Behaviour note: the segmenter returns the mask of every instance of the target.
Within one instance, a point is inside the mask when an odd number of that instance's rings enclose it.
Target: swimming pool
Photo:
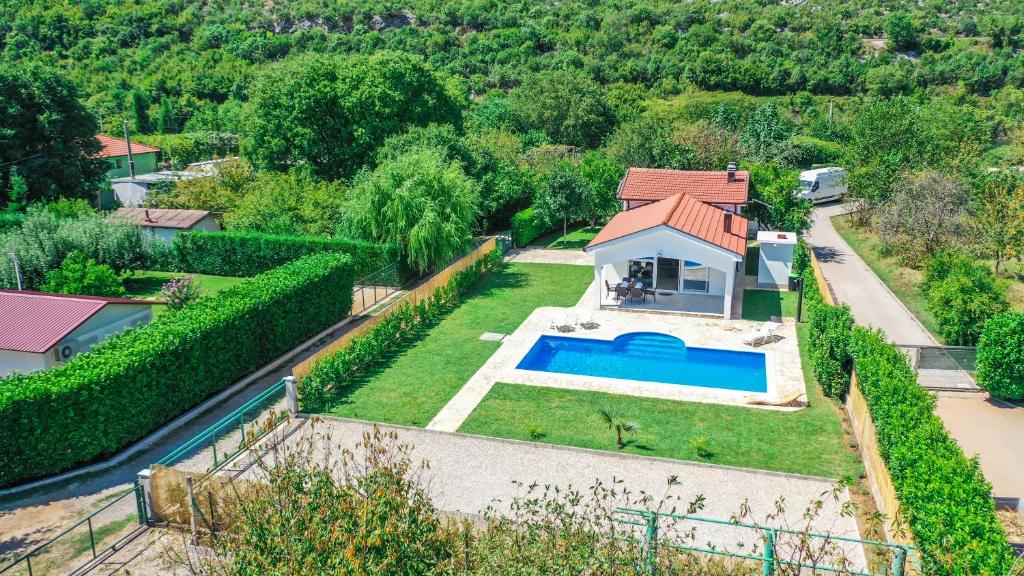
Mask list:
[[[764,353],[692,347],[687,347],[683,341],[667,334],[648,332],[627,333],[611,340],[542,335],[517,366],[518,369],[634,380],[754,392],[767,392],[766,358]]]

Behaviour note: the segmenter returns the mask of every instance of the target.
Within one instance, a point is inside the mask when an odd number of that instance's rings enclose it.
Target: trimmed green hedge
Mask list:
[[[994,316],[986,322],[977,346],[977,377],[979,385],[995,397],[1010,400],[1024,400],[1024,312],[1013,312]]]
[[[804,280],[804,315],[809,320],[810,352],[815,378],[827,396],[838,399],[844,398],[848,390],[850,379],[851,359],[849,349],[850,330],[854,324],[853,318],[848,306],[834,306],[826,304],[821,295],[818,284],[809,260],[808,248],[801,238],[794,255],[794,270],[798,270]]]
[[[924,279],[920,286],[921,293],[926,297],[928,309],[934,315],[945,343],[949,345],[976,345],[986,320],[994,315],[1009,310],[1005,283],[998,279],[989,265],[978,261],[965,254],[957,252],[943,252],[930,259],[925,269]]]
[[[517,213],[512,217],[511,224],[511,235],[514,247],[524,247],[543,233],[546,229],[532,207],[523,210]]]
[[[253,276],[310,254],[322,252],[338,252],[351,255],[356,280],[398,261],[398,247],[345,238],[310,237],[268,234],[256,232],[192,232],[176,235],[174,246],[181,269],[193,273],[229,276]]]
[[[875,427],[882,456],[888,467],[905,517],[917,543],[922,550],[926,574],[1006,574],[1012,562],[1006,534],[996,514],[990,486],[983,476],[976,458],[968,459],[959,446],[948,434],[941,420],[934,414],[935,400],[933,395],[919,386],[905,355],[880,332],[857,326],[852,333],[851,344],[859,385],[866,399]]]
[[[58,368],[0,379],[0,485],[7,485],[63,471],[119,450],[345,317],[351,311],[353,270],[350,256],[336,253],[311,255],[255,277],[232,288],[200,300],[175,313],[162,315],[149,325],[117,335]]]
[[[430,325],[458,304],[461,299],[478,281],[482,275],[501,266],[503,261],[501,248],[497,247],[485,257],[454,276],[446,285],[439,288],[427,299],[421,301],[414,306],[403,304],[399,306],[367,332],[353,339],[347,347],[314,363],[308,376],[300,382],[300,396],[303,411],[316,412],[326,409],[337,396],[347,390],[349,384],[359,379],[369,371],[387,362],[394,352],[404,345],[420,338],[425,327]]]

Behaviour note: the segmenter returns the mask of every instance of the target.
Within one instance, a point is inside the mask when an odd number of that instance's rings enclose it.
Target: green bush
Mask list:
[[[180,266],[185,272],[229,276],[253,276],[310,254],[322,252],[341,252],[352,256],[355,278],[360,278],[384,267],[397,262],[397,249],[391,246],[344,238],[310,237],[268,234],[256,232],[192,232],[176,235],[174,246]]]
[[[42,289],[46,292],[111,297],[123,296],[125,292],[121,280],[111,267],[103,264],[97,264],[95,260],[87,259],[80,251],[73,251],[64,258],[59,268],[46,272],[47,282]]]
[[[353,272],[350,255],[323,253],[305,257],[196,302],[175,313],[163,315],[142,329],[130,330],[109,339],[58,368],[0,379],[0,477],[0,486],[59,472],[117,451],[316,334],[346,316],[351,311]]]
[[[322,358],[313,364],[310,375],[300,382],[300,393],[303,410],[311,412],[322,411],[352,382],[357,380],[369,370],[386,362],[390,355],[401,347],[419,338],[424,327],[433,323],[458,303],[461,298],[474,286],[483,274],[501,265],[502,255],[501,248],[497,248],[476,263],[457,274],[444,286],[437,289],[429,298],[422,300],[414,306],[407,304],[400,305],[371,329],[351,341],[347,347],[330,356]]]
[[[986,263],[976,261],[964,254],[956,252],[945,252],[937,255],[928,262],[920,289],[927,300],[927,306],[935,317],[942,337],[948,345],[972,345],[976,344],[987,319],[994,315],[1009,310],[1005,284],[997,279],[993,271]]]
[[[843,398],[848,390],[849,382],[850,356],[849,349],[850,331],[854,322],[848,306],[832,306],[821,302],[809,309],[811,352],[810,350],[815,377],[826,395],[832,398]]]
[[[1024,400],[1024,313],[1013,312],[995,315],[986,322],[977,346],[977,383],[995,397],[1010,400]]]
[[[546,228],[535,212],[534,208],[530,207],[517,213],[512,217],[511,224],[511,235],[514,247],[524,247],[544,232]]]
[[[995,512],[990,486],[983,476],[976,458],[967,459],[959,445],[948,434],[939,418],[934,414],[935,400],[931,393],[920,387],[905,355],[879,332],[857,326],[852,333],[851,344],[859,385],[866,399],[875,427],[881,453],[889,469],[901,506],[901,510],[923,554],[926,574],[1006,574],[1012,558],[1006,535]]]

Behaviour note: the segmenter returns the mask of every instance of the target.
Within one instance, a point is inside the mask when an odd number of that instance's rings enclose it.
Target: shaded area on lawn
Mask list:
[[[756,321],[768,321],[773,316],[795,318],[798,296],[798,292],[792,291],[763,290],[759,289],[744,289],[741,319]]]
[[[823,396],[816,384],[808,386],[810,406],[797,412],[780,412],[754,408],[675,401],[591,392],[498,383],[458,430],[466,433],[637,454],[835,478],[859,474],[862,468],[854,453],[845,445],[837,407]],[[637,424],[636,433],[626,435],[626,447],[618,449],[614,433],[598,412],[607,407],[617,418]],[[813,382],[806,350],[807,326],[802,324],[798,328],[805,381]],[[713,454],[708,459],[698,456],[707,449]]]
[[[587,245],[597,234],[602,228],[600,225],[595,227],[585,227],[574,229],[570,229],[563,239],[561,228],[538,238],[531,242],[529,246],[538,247],[544,247],[548,249],[581,249]]]
[[[592,280],[592,268],[582,266],[547,264],[514,264],[484,277],[477,288],[468,294],[463,302],[432,326],[426,328],[418,339],[389,357],[382,367],[351,383],[348,391],[327,413],[337,416],[415,426],[425,426],[500,346],[500,342],[478,340],[483,332],[512,333],[535,308],[543,306],[571,306],[576,304]]]

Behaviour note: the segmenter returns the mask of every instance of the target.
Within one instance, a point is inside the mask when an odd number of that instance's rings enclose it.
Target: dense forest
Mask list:
[[[862,224],[887,225],[883,208],[928,203],[942,190],[953,189],[946,205],[965,207],[949,237],[961,236],[970,219],[992,222],[999,211],[1019,212],[1021,206],[992,200],[1018,196],[1019,178],[988,184],[990,170],[1024,163],[1024,62],[1016,53],[1024,40],[1024,21],[1012,3],[840,1],[548,2],[469,0],[459,2],[353,3],[162,0],[149,2],[8,0],[0,8],[0,200],[13,222],[29,203],[67,197],[92,199],[105,183],[102,165],[90,160],[96,131],[119,134],[124,121],[139,141],[159,146],[167,168],[214,157],[241,156],[219,176],[161,189],[148,200],[151,206],[199,208],[221,211],[227,228],[277,233],[356,235],[374,240],[446,245],[436,256],[448,255],[474,232],[507,228],[516,213],[533,206],[538,230],[567,222],[598,223],[617,209],[611,192],[627,166],[720,170],[731,160],[751,171],[756,203],[749,211],[764,226],[800,230],[811,210],[793,197],[798,169],[835,163],[848,169],[851,195],[860,201]],[[912,258],[935,250],[918,242],[920,227],[890,216],[887,230],[894,245]],[[1020,256],[1018,227],[968,251],[1004,259]],[[892,200],[914,178],[928,189],[914,197]],[[383,209],[402,216],[389,223],[368,218]],[[413,215],[430,217],[411,233]],[[925,171],[947,180],[921,179]]]

